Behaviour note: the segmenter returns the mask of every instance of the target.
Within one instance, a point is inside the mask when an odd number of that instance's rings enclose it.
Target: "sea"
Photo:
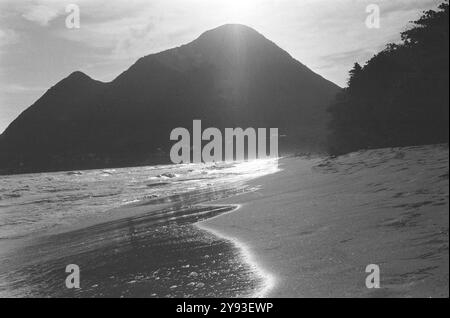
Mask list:
[[[27,174],[0,176],[0,297],[223,297],[254,296],[264,289],[266,278],[259,274],[255,266],[247,261],[248,257],[236,241],[223,238],[195,225],[200,221],[226,213],[239,213],[238,206],[213,204],[212,201],[258,190],[257,185],[250,186],[248,181],[279,171],[278,162],[275,158],[245,162],[169,165]],[[80,288],[68,287],[66,268],[73,263],[79,268]]]

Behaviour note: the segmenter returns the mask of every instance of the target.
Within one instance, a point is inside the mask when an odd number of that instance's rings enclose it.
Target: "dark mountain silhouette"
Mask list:
[[[367,62],[363,67],[357,63],[351,71],[348,86],[337,97],[329,110],[332,116],[329,144],[329,151],[334,154],[340,154],[360,149],[364,149],[442,143],[448,143],[449,133],[449,5],[447,1],[440,5],[438,10],[425,11],[421,18],[414,22],[410,28],[401,34],[402,42],[398,44],[391,44]]]
[[[75,72],[55,85],[13,122],[0,137],[0,168],[3,173],[79,169],[161,163],[171,161],[168,154],[172,143],[169,139],[170,130],[177,127],[191,128],[193,119],[201,119],[203,128],[211,127],[278,127],[281,135],[287,136],[279,140],[281,151],[292,149],[316,150],[324,148],[328,116],[326,108],[340,88],[319,76],[253,29],[240,25],[225,25],[204,33],[191,43],[159,53],[145,56],[111,82],[107,83],[97,82],[81,72]]]

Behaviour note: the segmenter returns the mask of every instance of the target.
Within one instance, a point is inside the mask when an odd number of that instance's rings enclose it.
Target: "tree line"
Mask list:
[[[374,56],[363,66],[356,63],[349,73],[348,86],[340,92],[328,110],[331,114],[330,129],[331,134],[327,143],[331,154],[341,154],[361,149],[365,149],[438,143],[448,143],[449,129],[449,5],[448,0],[439,5],[438,9],[426,11],[418,20],[413,22],[409,29],[401,33],[401,42],[397,44],[388,44],[385,49]]]

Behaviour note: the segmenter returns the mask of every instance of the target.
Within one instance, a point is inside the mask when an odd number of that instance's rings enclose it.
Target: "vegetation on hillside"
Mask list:
[[[338,94],[329,111],[332,117],[330,125],[329,151],[333,154],[341,154],[360,149],[364,149],[448,142],[449,130],[449,4],[447,0],[436,10],[427,11],[416,21],[412,22],[412,27],[401,34],[401,44],[390,44],[382,51],[369,60],[363,67],[356,63],[349,74],[348,87]]]

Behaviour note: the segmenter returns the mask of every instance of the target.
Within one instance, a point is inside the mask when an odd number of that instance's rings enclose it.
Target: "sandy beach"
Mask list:
[[[449,216],[448,145],[373,150],[354,153],[333,159],[293,157],[280,160],[281,172],[252,181],[251,185],[261,187],[258,191],[214,202],[218,204],[240,204],[239,210],[201,222],[200,227],[226,237],[236,239],[247,248],[246,252],[262,271],[272,281],[264,296],[273,297],[448,297],[449,264],[448,239]],[[380,266],[381,289],[368,289],[365,285],[367,264],[376,264]]]

